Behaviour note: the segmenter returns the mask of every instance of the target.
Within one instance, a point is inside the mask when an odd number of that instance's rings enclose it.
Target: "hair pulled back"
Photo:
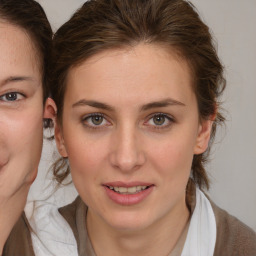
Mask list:
[[[218,111],[219,104],[218,99],[222,93],[225,87],[225,80],[223,76],[223,68],[217,55],[213,40],[211,34],[207,25],[202,22],[195,8],[189,1],[179,0],[91,0],[84,3],[82,7],[57,31],[54,37],[54,62],[52,92],[52,96],[56,103],[58,109],[57,120],[61,124],[62,115],[67,77],[70,69],[80,64],[86,60],[91,56],[105,50],[136,46],[139,43],[162,45],[175,51],[188,62],[194,82],[193,88],[197,98],[200,120],[207,119],[216,113],[216,118],[213,124],[211,136],[211,141],[213,141],[215,134],[217,125],[224,121],[224,117]],[[207,151],[199,155],[194,155],[192,166],[192,177],[201,189],[204,187],[209,188],[209,181],[204,166],[210,150],[210,146]],[[65,159],[60,159],[53,167],[54,174],[57,181],[62,182],[70,171]]]

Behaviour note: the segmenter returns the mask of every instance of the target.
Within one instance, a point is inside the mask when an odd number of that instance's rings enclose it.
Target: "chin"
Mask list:
[[[111,227],[117,230],[125,232],[133,232],[145,229],[150,226],[153,222],[152,216],[148,216],[147,214],[143,214],[138,211],[134,212],[127,212],[113,213],[108,216],[105,220]]]

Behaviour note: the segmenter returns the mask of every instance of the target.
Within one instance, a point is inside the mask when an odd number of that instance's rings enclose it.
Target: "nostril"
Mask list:
[[[137,155],[125,157],[127,156],[121,157],[113,154],[111,158],[111,163],[113,167],[117,168],[121,171],[127,172],[132,171],[138,170],[144,163],[145,161],[143,156],[142,156]]]

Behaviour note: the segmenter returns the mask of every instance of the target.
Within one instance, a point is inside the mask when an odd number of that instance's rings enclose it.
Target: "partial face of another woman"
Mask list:
[[[0,47],[1,51],[0,62],[0,193],[1,203],[11,198],[20,198],[16,205],[13,205],[14,209],[20,204],[24,204],[29,187],[35,178],[41,153],[42,144],[43,116],[43,103],[42,80],[41,67],[37,51],[30,37],[23,29],[0,20]]]
[[[162,46],[141,44],[132,48],[105,51],[95,55],[78,66],[71,69],[68,76],[66,89],[61,127],[57,127],[56,131],[58,147],[61,154],[69,159],[73,181],[80,195],[89,208],[89,215],[113,228],[129,230],[140,230],[158,223],[186,211],[185,190],[190,173],[193,155],[203,153],[207,147],[211,126],[211,121],[200,121],[196,98],[193,88],[193,82],[188,64],[173,51]]]

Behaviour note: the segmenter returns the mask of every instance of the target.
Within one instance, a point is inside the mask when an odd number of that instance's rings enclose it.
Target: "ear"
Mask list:
[[[211,132],[213,123],[215,118],[215,113],[214,115],[209,117],[210,118],[206,120],[202,120],[199,126],[198,133],[194,150],[194,154],[199,155],[197,154],[201,154],[207,150],[210,139]]]
[[[44,110],[43,118],[50,119],[52,119],[55,123],[55,119],[57,112],[57,108],[55,103],[52,98],[47,98],[45,103]]]
[[[62,157],[68,157],[63,136],[63,133],[60,125],[59,122],[55,122],[54,127],[55,125],[55,137],[56,145],[58,149],[59,153]]]
[[[45,103],[44,114],[44,118],[49,118],[53,120],[54,124],[55,137],[56,145],[60,154],[62,157],[66,157],[68,156],[66,150],[62,133],[62,130],[60,125],[58,121],[57,120],[57,107],[53,99],[49,98],[48,98]]]

